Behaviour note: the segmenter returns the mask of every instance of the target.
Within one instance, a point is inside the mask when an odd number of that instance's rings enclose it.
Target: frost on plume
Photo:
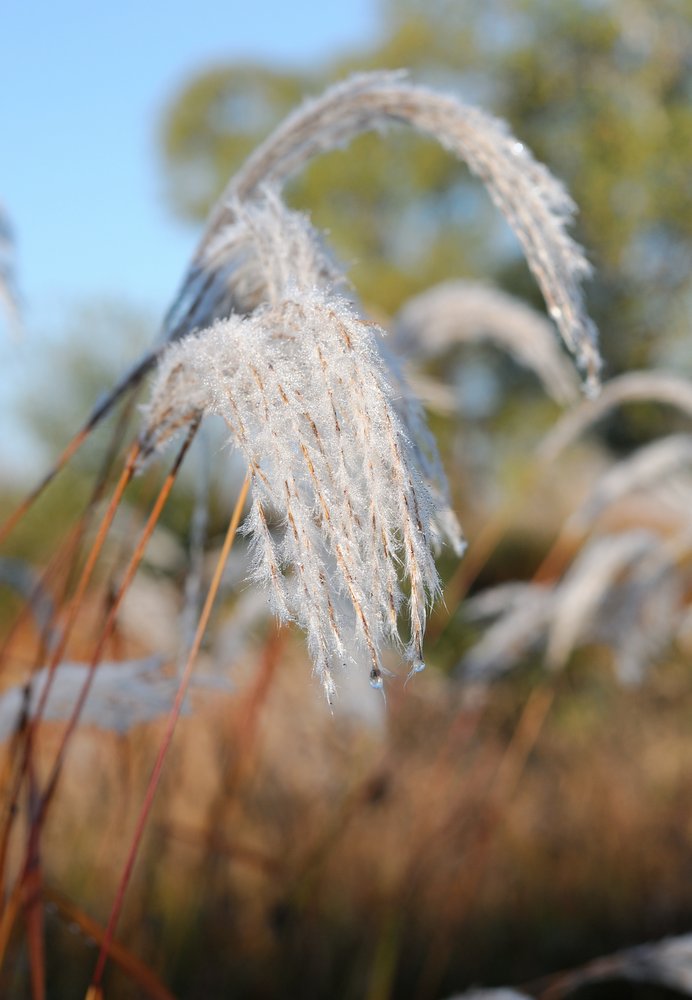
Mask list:
[[[235,446],[243,453],[252,477],[253,500],[244,528],[251,540],[255,578],[268,588],[273,609],[282,620],[294,620],[307,632],[310,654],[330,696],[334,689],[333,666],[365,655],[375,685],[382,681],[381,650],[384,644],[404,646],[414,669],[421,666],[427,604],[439,586],[430,543],[441,532],[446,513],[417,467],[414,448],[395,409],[392,390],[376,345],[377,328],[359,317],[350,302],[319,282],[324,272],[317,255],[311,258],[303,244],[311,244],[315,236],[301,217],[282,208],[275,198],[239,212],[238,226],[264,224],[276,237],[276,254],[256,258],[254,282],[272,290],[267,303],[245,317],[234,315],[169,347],[161,366],[145,416],[144,449],[154,451],[177,429],[209,413],[224,418]],[[298,259],[316,263],[294,274],[283,269],[297,246],[305,250]],[[403,603],[407,603],[410,634],[405,642],[399,638],[398,619]]]
[[[335,664],[366,657],[374,685],[382,682],[381,650],[386,643],[403,647],[414,671],[420,668],[427,606],[439,587],[431,550],[444,540],[461,552],[461,533],[450,506],[437,452],[418,405],[400,374],[378,349],[378,327],[361,319],[354,304],[337,291],[341,278],[306,219],[284,208],[279,192],[285,181],[320,153],[344,145],[361,132],[403,124],[434,138],[482,179],[491,198],[517,236],[563,340],[585,374],[588,389],[597,387],[600,364],[596,331],[584,309],[580,285],[590,266],[566,230],[575,207],[564,189],[497,120],[449,96],[409,84],[401,74],[377,73],[355,76],[298,109],[264,142],[231,180],[214,210],[163,327],[165,347],[140,441],[144,457],[160,448],[176,431],[214,413],[226,421],[233,444],[243,453],[253,482],[252,506],[244,528],[252,541],[255,577],[268,587],[274,609],[282,620],[294,620],[306,630],[313,662],[331,696]],[[409,620],[406,639],[400,639],[398,625],[404,606]]]

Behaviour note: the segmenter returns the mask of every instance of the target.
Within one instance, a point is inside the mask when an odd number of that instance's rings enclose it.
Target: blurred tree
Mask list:
[[[46,448],[44,463],[61,450],[85,419],[103,393],[114,384],[153,339],[157,330],[157,320],[139,309],[116,300],[104,299],[90,301],[74,308],[56,328],[42,332],[40,343],[40,364],[36,365],[32,381],[19,405],[22,420],[36,441]],[[109,431],[101,426],[80,451],[75,464],[92,471],[98,466]]]
[[[261,66],[221,66],[201,74],[176,94],[163,123],[163,152],[171,205],[184,219],[200,220],[248,151],[306,94],[353,70],[410,67],[417,80],[452,89],[506,118],[515,132],[565,181],[581,208],[575,234],[587,246],[597,272],[588,294],[611,370],[661,360],[689,326],[692,261],[692,174],[689,168],[692,126],[692,19],[688,0],[661,0],[654,6],[644,0],[490,0],[482,5],[466,0],[382,0],[382,37],[372,50],[340,58],[310,75],[273,72]],[[408,295],[453,274],[492,277],[508,289],[536,301],[537,294],[516,246],[477,183],[436,145],[401,131],[384,143],[376,136],[361,137],[348,151],[323,157],[291,185],[290,201],[310,210],[316,224],[328,229],[362,296],[394,311]]]
[[[154,340],[159,326],[157,319],[143,308],[103,297],[74,307],[56,328],[44,331],[36,352],[40,361],[33,367],[31,384],[18,396],[18,415],[30,442],[39,449],[38,469],[45,470],[77,431],[102,395],[110,389]],[[143,385],[139,393],[119,403],[112,414],[94,429],[58,481],[41,500],[36,510],[17,533],[9,553],[26,557],[39,556],[48,538],[57,538],[92,491],[96,478],[113,447],[121,457],[136,435],[140,424],[139,404],[147,395]],[[180,472],[174,492],[165,506],[160,523],[186,540],[190,529],[190,514],[202,468],[206,468],[205,448],[212,454],[221,451],[226,438],[219,424],[208,422],[203,441],[196,441]],[[234,497],[242,477],[230,459],[223,459],[209,488],[210,532],[224,531],[227,524],[229,497]],[[128,488],[127,503],[146,512],[161,474],[161,464],[154,462]],[[0,485],[0,522],[19,498]]]
[[[155,320],[139,309],[110,299],[100,299],[75,307],[54,327],[33,335],[32,349],[35,354],[31,380],[21,385],[16,394],[16,418],[36,456],[37,476],[51,465],[52,461],[81,426],[97,401],[132,363],[154,336],[157,328]],[[63,473],[14,532],[6,549],[7,554],[41,564],[45,556],[66,533],[67,527],[84,508],[94,488],[95,480],[114,444],[114,435],[124,409],[121,404],[113,416],[95,429]],[[9,514],[20,497],[8,481],[0,490],[0,519]],[[146,495],[147,485],[141,476],[130,491],[128,502],[139,506],[141,496]],[[136,432],[137,409],[130,409],[130,436]],[[125,447],[125,427],[118,434],[120,452]]]

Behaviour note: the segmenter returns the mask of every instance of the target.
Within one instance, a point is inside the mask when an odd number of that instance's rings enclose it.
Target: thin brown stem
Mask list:
[[[195,424],[190,430],[171,470],[165,480],[127,568],[108,615],[90,662],[90,668],[65,729],[45,788],[30,819],[31,824],[27,850],[19,881],[24,881],[31,869],[31,864],[40,836],[47,809],[54,794],[71,737],[76,727],[82,710],[88,696],[103,649],[115,626],[121,602],[133,579],[148,542],[175,481],[181,464],[197,429]],[[30,760],[33,741],[30,736],[38,722],[38,708],[37,715],[29,722],[24,754],[24,770]],[[107,515],[102,523],[98,538],[105,537],[104,528],[108,520]],[[136,446],[131,453],[131,458],[136,460],[139,450]],[[119,485],[125,482],[127,465]],[[46,698],[42,698],[40,706],[45,708]],[[122,494],[117,488],[113,499]],[[46,682],[44,693],[51,678],[50,674]],[[52,668],[57,670],[57,660]]]
[[[140,451],[139,444],[135,443],[131,448],[126,460],[124,468],[98,530],[67,612],[66,620],[50,661],[48,678],[40,696],[36,711],[29,726],[34,728],[41,719],[50,691],[55,670],[62,658],[92,577],[95,567],[104,545],[109,531],[125,491],[134,475]]]
[[[155,1000],[174,1000],[173,995],[147,965],[121,945],[112,942],[109,951],[110,956],[147,996]],[[93,942],[101,944],[106,930],[70,900],[51,887],[44,886],[43,893],[47,900],[55,906],[63,919],[71,925],[76,925],[83,934]]]
[[[164,763],[183,704],[196,659],[234,539],[250,484],[250,475],[247,473],[228,528],[222,549],[207,595],[187,661],[183,670],[174,703],[169,714],[166,727],[145,795],[124,869],[120,881],[99,954],[88,996],[98,996],[111,942],[114,935],[147,821],[159,783]]]
[[[139,447],[135,444],[131,449],[121,475],[102,520],[67,613],[67,618],[50,660],[45,684],[40,694],[36,709],[31,718],[27,720],[23,740],[22,752],[8,806],[0,840],[0,861],[2,865],[0,872],[4,873],[4,863],[8,847],[11,831],[17,812],[17,805],[22,783],[31,757],[33,739],[46,705],[55,672],[63,654],[99,556],[116,512],[126,488],[134,473]]]
[[[78,451],[94,429],[128,390],[137,386],[157,361],[165,345],[147,352],[121,379],[111,391],[97,403],[82,427],[65,447],[53,466],[37,485],[27,496],[0,527],[0,544],[2,544],[47,487]]]
[[[63,734],[50,776],[47,782],[40,807],[40,816],[42,816],[52,795],[59,776],[70,739],[78,721],[92,685],[96,670],[106,644],[116,626],[118,614],[123,600],[133,580],[145,550],[174,484],[182,462],[190,446],[198,425],[194,424],[179,452],[175,462],[164,482],[127,567],[117,592],[114,597],[105,622],[89,663],[89,670]]]
[[[47,591],[49,582],[64,565],[67,569],[54,597],[56,609],[61,607],[70,588],[79,563],[78,549],[88,530],[94,510],[104,493],[110,476],[111,470],[125,435],[137,396],[136,392],[132,392],[112,432],[108,448],[102,461],[88,500],[79,518],[69,531],[66,538],[51,557],[36,583],[35,587],[0,644],[0,666],[4,662],[13,639],[33,608],[37,596],[43,588]],[[36,670],[51,650],[55,633],[55,622],[52,617],[41,629],[35,662]]]
[[[35,502],[61,470],[65,467],[87,438],[91,429],[86,425],[71,439],[50,470],[15,509],[0,527],[0,545],[4,542]]]

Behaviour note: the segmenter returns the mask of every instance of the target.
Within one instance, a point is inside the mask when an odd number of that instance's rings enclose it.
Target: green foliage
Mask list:
[[[210,68],[190,83],[174,101],[176,112],[168,117],[163,133],[163,150],[169,169],[170,196],[178,212],[185,218],[196,220],[206,217],[213,203],[233,171],[255,148],[259,135],[267,132],[298,103],[303,95],[306,81],[296,76],[258,69],[252,66]]]
[[[492,0],[484,4],[438,0],[389,0],[382,4],[383,35],[371,51],[340,58],[307,77],[254,65],[217,67],[190,82],[171,103],[163,129],[163,150],[171,204],[186,219],[200,219],[247,152],[302,96],[353,69],[410,67],[416,79],[449,86],[500,115],[567,184],[580,207],[577,235],[587,245],[597,273],[589,295],[612,370],[659,361],[688,326],[692,240],[690,149],[692,138],[692,19],[683,0],[661,0],[654,9],[638,0],[566,0],[558,5],[544,0]],[[326,155],[294,182],[290,198],[296,206],[309,208],[316,224],[327,228],[363,297],[392,312],[410,294],[451,275],[492,276],[510,290],[531,298],[536,295],[514,243],[478,186],[444,151],[403,131],[383,143],[375,136],[362,137],[348,152]]]
[[[156,321],[139,308],[106,299],[92,301],[74,309],[56,331],[45,334],[40,345],[40,362],[36,365],[33,381],[19,400],[20,415],[32,438],[45,453],[43,464],[47,468],[79,429],[105,391],[116,382],[155,337]],[[51,551],[88,502],[96,481],[111,462],[110,482],[123,457],[123,442],[136,433],[140,421],[136,395],[128,404],[118,406],[110,418],[95,427],[74,458],[13,534],[5,554],[39,563],[47,551]],[[193,457],[183,468],[178,488],[162,513],[161,523],[184,540],[188,533],[195,471]],[[147,510],[161,473],[153,468],[136,477],[128,493],[129,507]],[[0,490],[0,523],[22,497]]]
[[[47,461],[62,449],[83,422],[105,390],[113,384],[153,339],[156,331],[156,321],[140,310],[117,301],[105,299],[86,303],[70,312],[59,328],[43,335],[40,346],[40,362],[36,367],[33,380],[20,404],[20,410],[24,421],[36,440],[47,446]],[[99,465],[107,437],[101,428],[80,453],[77,463],[92,470]]]

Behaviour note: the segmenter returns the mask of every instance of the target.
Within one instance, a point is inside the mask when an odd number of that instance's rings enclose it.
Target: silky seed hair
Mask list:
[[[408,357],[429,358],[443,355],[459,344],[489,342],[506,351],[519,364],[533,371],[542,383],[545,390],[559,405],[566,406],[579,400],[578,382],[573,365],[555,337],[553,328],[547,318],[523,302],[492,286],[479,282],[455,280],[441,283],[407,301],[394,320],[393,337],[396,348]]]
[[[466,652],[457,669],[461,678],[485,685],[543,649],[544,664],[551,670],[563,669],[576,648],[590,643],[604,643],[611,651],[616,674],[622,683],[639,682],[684,627],[686,579],[692,548],[692,529],[687,525],[668,539],[642,529],[602,534],[589,539],[560,579],[550,584],[533,582],[504,584],[480,593],[467,601],[464,613],[470,622],[493,619],[478,641]]]
[[[685,488],[685,475],[692,466],[692,434],[673,434],[656,440],[640,447],[629,456],[616,462],[601,475],[585,500],[570,516],[567,527],[576,532],[584,532],[590,529],[604,511],[635,493],[644,492],[656,494],[659,505],[668,492],[673,495],[683,488],[687,514],[692,509],[689,492]]]
[[[294,620],[306,631],[312,659],[330,698],[335,690],[335,664],[366,658],[373,684],[380,685],[382,676],[381,649],[387,644],[402,647],[414,670],[420,669],[427,607],[439,588],[431,546],[441,527],[432,523],[445,508],[434,496],[415,462],[415,450],[394,407],[394,393],[375,341],[382,331],[358,315],[352,303],[323,282],[324,271],[318,252],[308,252],[315,236],[306,219],[282,207],[273,193],[263,202],[239,208],[235,224],[261,234],[261,247],[275,240],[275,253],[258,255],[253,287],[272,288],[266,304],[244,317],[234,315],[169,347],[159,370],[145,414],[141,444],[145,457],[160,448],[175,432],[200,417],[215,413],[225,420],[234,444],[243,454],[252,476],[253,502],[243,530],[250,536],[254,578],[268,588],[272,607],[282,621]],[[399,613],[404,603],[408,610],[408,636],[400,638]],[[290,262],[313,260],[313,269],[294,275]]]
[[[357,134],[403,124],[435,139],[483,181],[492,200],[515,233],[561,335],[585,375],[587,392],[592,395],[598,388],[601,366],[596,328],[585,311],[580,283],[592,272],[581,248],[566,231],[577,208],[566,190],[509,130],[505,123],[455,97],[409,83],[404,72],[377,72],[356,75],[303,105],[280,125],[232,178],[213,209],[198,248],[164,324],[164,336],[170,340],[207,325],[235,307],[225,264],[215,259],[219,249],[218,234],[234,221],[238,204],[254,200],[267,184],[281,186],[318,154],[347,145]]]
[[[333,693],[335,664],[366,658],[374,686],[382,684],[381,652],[385,644],[402,646],[414,672],[423,666],[422,646],[427,610],[439,587],[432,551],[445,538],[460,552],[464,543],[449,504],[436,448],[402,375],[386,364],[377,346],[381,330],[361,317],[340,286],[340,275],[306,219],[284,207],[278,191],[287,178],[319,153],[347,143],[358,133],[402,122],[436,138],[484,181],[489,193],[517,235],[563,339],[584,371],[588,389],[596,388],[600,366],[595,330],[583,308],[579,283],[590,270],[582,252],[565,230],[575,208],[565,190],[497,120],[448,96],[406,83],[402,74],[380,73],[356,76],[302,107],[271,135],[231,181],[216,207],[164,325],[165,352],[144,419],[140,445],[145,458],[160,448],[175,432],[209,414],[220,415],[247,462],[253,485],[252,505],[244,529],[250,537],[256,579],[267,586],[273,607],[281,620],[296,620],[306,631],[312,659],[330,698]],[[407,636],[399,636],[400,610],[408,609]]]
[[[546,435],[538,450],[539,457],[546,465],[556,461],[560,454],[599,421],[605,417],[615,408],[632,402],[653,402],[674,407],[687,416],[692,416],[692,385],[688,379],[670,372],[653,370],[629,372],[612,378],[605,383],[598,398],[581,401],[579,406],[566,413]]]

